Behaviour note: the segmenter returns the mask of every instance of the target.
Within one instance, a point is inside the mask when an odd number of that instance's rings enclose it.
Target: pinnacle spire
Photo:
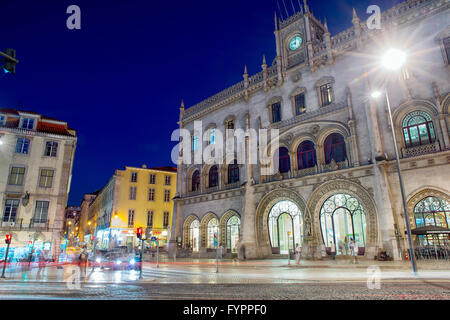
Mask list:
[[[353,17],[354,21],[355,19],[359,19],[356,12],[355,8],[353,8]]]
[[[263,64],[266,65],[267,63],[266,62],[266,58],[264,54],[263,57]]]
[[[274,16],[275,26],[275,30],[278,30],[278,20],[277,15],[275,10],[274,12]]]
[[[245,65],[245,67],[244,74],[248,74],[247,67],[247,65]]]
[[[184,109],[185,108],[184,101],[182,98],[181,105],[180,109]]]
[[[327,32],[328,34],[329,30],[328,29],[326,17],[324,19],[324,24],[325,32]]]
[[[304,5],[305,9],[305,12],[309,12],[309,6],[307,5],[307,1],[305,0],[303,0]]]

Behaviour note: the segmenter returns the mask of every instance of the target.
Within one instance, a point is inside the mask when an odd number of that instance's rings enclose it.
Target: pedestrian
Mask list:
[[[223,250],[224,248],[222,242],[219,247],[219,259],[222,259],[223,257]]]
[[[330,241],[330,253],[332,257],[333,260],[337,259],[336,258],[336,247],[333,241]]]
[[[83,246],[79,257],[79,262],[81,271],[80,274],[82,278],[86,277],[86,271],[88,258],[88,254],[86,246]]]
[[[296,247],[296,264],[298,265],[300,262],[301,256],[301,252],[302,248],[301,247],[297,242]]]
[[[346,235],[344,239],[343,246],[345,251],[345,255],[348,255],[348,244],[349,246],[347,237]]]
[[[39,249],[38,254],[38,271],[36,276],[36,280],[39,280],[41,277],[41,273],[42,271],[45,267],[46,259],[45,252],[41,249]]]
[[[353,242],[353,252],[354,260],[354,264],[358,264],[358,262],[357,257],[359,252],[359,248],[357,243],[354,239]]]

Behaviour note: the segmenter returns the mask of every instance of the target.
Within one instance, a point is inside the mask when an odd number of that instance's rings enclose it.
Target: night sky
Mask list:
[[[278,9],[276,0],[191,0],[187,1],[165,0],[117,0],[99,1],[1,0],[0,17],[0,51],[6,48],[15,48],[19,62],[15,75],[0,75],[0,106],[33,111],[68,122],[78,132],[78,143],[75,159],[69,205],[79,205],[84,194],[102,188],[116,169],[123,169],[124,165],[150,167],[171,165],[171,151],[176,142],[170,141],[172,131],[177,128],[181,98],[188,107],[240,81],[246,64],[250,75],[260,72],[264,53],[270,66],[275,56],[274,11]],[[366,8],[375,3],[385,10],[400,2],[391,0],[350,0],[346,1],[308,0],[310,7],[317,18],[326,17],[332,35],[351,27],[352,7],[355,7],[361,20],[367,19]],[[81,7],[81,30],[68,30],[66,8],[73,3]],[[284,0],[288,9],[292,13],[291,0]],[[285,16],[283,1],[279,0]],[[297,8],[299,0],[292,0]]]

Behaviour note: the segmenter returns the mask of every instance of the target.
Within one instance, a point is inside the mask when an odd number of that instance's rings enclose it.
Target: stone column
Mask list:
[[[449,136],[448,129],[446,121],[445,116],[444,114],[441,114],[439,118],[439,120],[444,141],[445,147],[446,148],[450,148],[450,141]]]

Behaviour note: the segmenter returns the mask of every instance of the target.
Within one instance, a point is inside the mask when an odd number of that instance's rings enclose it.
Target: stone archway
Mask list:
[[[220,219],[219,223],[220,243],[224,245],[224,247],[226,247],[227,239],[227,224],[230,218],[234,217],[235,216],[241,219],[239,213],[235,211],[230,209],[225,212]]]
[[[256,218],[255,229],[257,249],[257,255],[262,258],[272,255],[272,250],[269,237],[268,220],[269,213],[274,205],[279,202],[287,199],[297,205],[303,215],[304,225],[306,229],[309,218],[305,211],[306,207],[306,203],[302,197],[293,190],[289,189],[277,189],[266,195],[259,203],[256,212]],[[306,235],[306,230],[303,231]]]
[[[208,223],[209,223],[211,219],[216,218],[218,221],[219,219],[215,213],[209,212],[202,218],[200,225],[200,248],[204,248],[203,249],[207,248],[207,241]]]
[[[372,256],[376,253],[378,234],[378,222],[376,205],[372,195],[360,185],[351,181],[338,179],[326,182],[321,185],[315,190],[313,192],[308,202],[308,209],[311,214],[313,231],[313,245],[318,249],[322,244],[320,215],[322,207],[326,200],[336,194],[346,194],[356,198],[365,210],[366,218],[366,245],[365,256]]]
[[[414,213],[414,209],[417,204],[422,200],[428,197],[434,197],[439,198],[446,201],[450,203],[450,195],[442,191],[437,190],[433,188],[425,188],[421,190],[414,193],[414,195],[410,197],[407,201],[407,207],[410,226],[411,229],[414,229],[416,226]]]
[[[183,247],[186,248],[187,248],[187,246],[190,242],[190,227],[193,221],[197,220],[200,221],[200,220],[196,215],[192,214],[186,218],[184,223],[183,226]]]

